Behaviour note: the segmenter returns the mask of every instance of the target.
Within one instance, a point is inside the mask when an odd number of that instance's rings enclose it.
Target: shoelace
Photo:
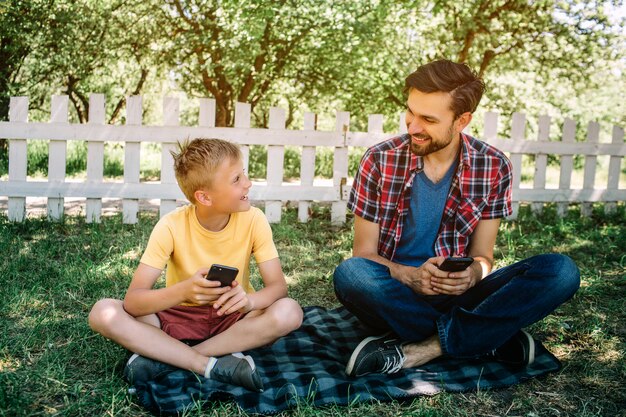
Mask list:
[[[405,357],[400,346],[396,345],[392,347],[395,349],[397,355],[385,355],[385,363],[381,369],[381,373],[395,373],[401,370],[402,366],[405,361]]]

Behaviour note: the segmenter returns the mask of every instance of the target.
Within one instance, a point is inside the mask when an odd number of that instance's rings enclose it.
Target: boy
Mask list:
[[[241,152],[235,144],[215,139],[196,139],[179,145],[179,153],[172,152],[178,184],[191,203],[164,216],[155,226],[124,300],[102,299],[95,304],[89,316],[90,327],[95,331],[136,353],[129,361],[130,369],[142,369],[138,364],[147,361],[139,355],[163,362],[147,372],[153,377],[164,369],[171,369],[167,364],[192,371],[202,376],[260,391],[262,384],[251,357],[236,353],[270,343],[301,326],[303,313],[298,303],[287,297],[287,287],[268,222],[263,213],[249,204],[248,193],[251,183],[243,169]],[[206,276],[212,263],[239,268],[238,276],[230,286],[220,287],[220,281],[207,280]],[[256,293],[249,283],[249,262],[253,253],[265,287]],[[166,265],[166,288],[152,289]]]

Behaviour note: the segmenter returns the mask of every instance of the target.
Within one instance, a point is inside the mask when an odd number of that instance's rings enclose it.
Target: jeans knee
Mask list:
[[[336,267],[333,277],[334,287],[336,293],[340,300],[344,299],[347,296],[353,295],[356,293],[368,293],[374,290],[377,285],[377,279],[372,279],[384,273],[382,269],[387,269],[382,265],[378,264],[368,259],[355,257],[346,260]]]
[[[554,253],[556,254],[548,254],[540,255],[541,259],[541,263],[547,266],[549,265],[552,273],[550,275],[554,284],[553,283],[554,289],[559,294],[561,294],[569,298],[577,291],[580,285],[580,272],[575,262],[569,257],[569,256]]]
[[[333,275],[333,282],[335,290],[341,292],[346,288],[351,287],[351,282],[353,278],[352,266],[354,258],[349,258],[338,265],[335,269]]]
[[[565,292],[567,289],[571,296],[579,289],[580,285],[580,273],[579,269],[576,264],[569,256],[557,254],[560,268],[559,267],[558,275],[561,277],[562,287]]]

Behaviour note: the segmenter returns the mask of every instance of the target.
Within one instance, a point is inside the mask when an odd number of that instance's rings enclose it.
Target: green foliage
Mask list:
[[[5,216],[0,216],[0,275],[3,285],[0,298],[0,415],[21,417],[48,413],[58,415],[120,415],[149,416],[126,391],[128,387],[120,375],[129,352],[89,330],[87,317],[91,307],[99,298],[123,297],[158,215],[140,214],[138,225],[123,225],[121,215],[103,218],[102,224],[85,224],[83,217],[67,217],[59,223],[31,217],[23,223],[9,223]],[[526,206],[521,208],[519,220],[502,222],[496,245],[496,262],[499,267],[545,251],[564,253],[573,258],[581,270],[582,285],[575,297],[529,330],[565,364],[561,372],[505,389],[475,393],[448,393],[401,402],[353,404],[347,407],[331,406],[316,410],[304,401],[285,415],[304,416],[401,416],[549,415],[596,416],[621,415],[626,398],[623,388],[626,344],[624,299],[626,295],[626,213],[623,203],[614,215],[602,215],[602,206],[598,205],[591,218],[581,219],[578,208],[572,208],[564,219],[557,217],[554,207],[548,206],[540,216],[532,215]],[[336,265],[351,254],[352,238],[351,219],[344,227],[331,227],[329,209],[317,206],[309,223],[298,223],[295,209],[285,209],[281,223],[271,226],[288,282],[290,295],[304,305],[338,306],[332,286],[332,273]],[[213,415],[246,415],[231,402],[209,403],[184,414],[190,416]],[[258,272],[253,272],[253,279],[258,280]]]
[[[6,115],[6,96],[19,94],[31,96],[33,119],[46,119],[51,92],[69,94],[73,108],[72,120],[85,121],[88,116],[88,93],[97,91],[107,96],[107,121],[122,122],[125,95],[143,93],[146,120],[153,121],[159,116],[161,95],[182,91],[192,98],[210,96],[217,100],[217,125],[232,125],[234,102],[243,100],[252,104],[254,125],[266,126],[269,107],[279,105],[288,110],[287,125],[293,127],[307,109],[331,118],[336,110],[351,111],[353,130],[365,130],[368,114],[379,113],[386,115],[385,129],[394,131],[404,103],[402,92],[404,77],[418,65],[440,57],[465,62],[483,74],[489,86],[482,107],[501,111],[507,115],[514,111],[551,114],[559,124],[566,117],[624,125],[626,112],[620,94],[626,81],[624,18],[614,11],[624,3],[620,0],[584,1],[469,0],[465,1],[378,0],[265,2],[174,0],[167,1],[71,0],[6,0],[0,9],[0,96],[0,119]],[[183,109],[183,121],[197,118],[189,113],[198,110]]]

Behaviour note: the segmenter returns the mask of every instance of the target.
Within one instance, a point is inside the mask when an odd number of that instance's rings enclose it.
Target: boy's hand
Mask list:
[[[181,282],[180,285],[183,285],[183,295],[186,302],[195,303],[199,305],[204,305],[209,304],[217,300],[231,289],[231,287],[220,287],[219,281],[210,281],[206,279],[208,268],[201,268],[188,279]]]
[[[251,311],[253,309],[251,301],[242,287],[237,281],[233,281],[231,287],[223,287],[230,289],[218,298],[213,304],[213,308],[217,309],[218,316],[231,314],[237,311],[244,313]]]

